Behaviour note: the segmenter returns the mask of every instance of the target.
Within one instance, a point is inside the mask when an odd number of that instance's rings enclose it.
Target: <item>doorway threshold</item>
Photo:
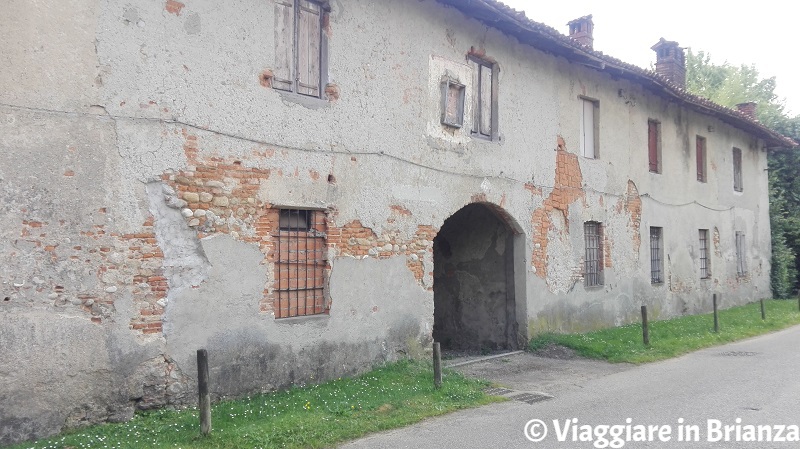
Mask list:
[[[442,365],[446,368],[452,368],[471,364],[490,360],[505,357],[516,355],[525,352],[522,350],[515,350],[517,351],[512,351],[501,353],[484,356],[466,356],[457,358],[449,361]]]

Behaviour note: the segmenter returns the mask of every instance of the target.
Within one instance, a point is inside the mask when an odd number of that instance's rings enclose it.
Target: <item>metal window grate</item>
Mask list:
[[[324,282],[327,264],[326,259],[326,223],[324,219],[324,212],[298,209],[281,209],[278,230],[276,235],[275,292],[275,317],[281,318],[325,313]]]
[[[700,275],[701,279],[707,279],[711,276],[710,270],[710,266],[708,230],[706,229],[699,229],[699,249],[700,271]]]
[[[586,222],[584,226],[585,242],[585,270],[584,274],[586,286],[595,286],[602,285],[601,270],[602,253],[601,248],[601,230],[599,222]]]
[[[662,246],[662,228],[658,227],[650,227],[650,241],[651,263],[651,283],[663,283],[663,269]]]
[[[735,234],[736,258],[737,262],[737,276],[744,276],[747,274],[746,257],[745,234],[742,232],[737,231]]]

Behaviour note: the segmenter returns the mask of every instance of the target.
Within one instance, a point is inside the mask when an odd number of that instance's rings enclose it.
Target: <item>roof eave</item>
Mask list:
[[[451,6],[465,14],[515,37],[521,42],[598,70],[629,78],[659,93],[699,111],[713,116],[733,126],[764,139],[771,148],[790,148],[798,146],[797,142],[770,129],[739,112],[722,106],[690,93],[657,74],[593,50],[562,34],[551,27],[531,20],[522,12],[517,11],[495,0],[436,0]]]

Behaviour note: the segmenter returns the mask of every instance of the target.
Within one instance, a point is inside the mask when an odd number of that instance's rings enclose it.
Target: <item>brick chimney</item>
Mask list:
[[[737,110],[741,113],[754,120],[757,120],[756,114],[757,110],[757,103],[753,102],[747,102],[741,103],[736,105]]]
[[[656,68],[656,72],[680,87],[685,87],[686,79],[685,57],[683,49],[675,41],[666,41],[663,37],[651,49],[657,53]]]
[[[587,15],[568,22],[569,30],[569,36],[581,44],[590,48],[593,49],[593,26],[592,15]]]

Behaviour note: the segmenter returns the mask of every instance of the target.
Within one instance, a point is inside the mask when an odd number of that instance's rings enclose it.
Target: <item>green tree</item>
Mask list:
[[[686,62],[687,74],[686,87],[691,92],[725,106],[732,107],[739,103],[752,101],[758,104],[757,119],[767,126],[800,142],[800,115],[792,117],[786,113],[784,102],[775,93],[776,81],[775,77],[761,79],[755,65],[734,66],[726,62],[720,65],[713,63],[709,54],[701,51],[695,53],[689,48]],[[772,233],[772,269],[771,278],[774,297],[789,297],[797,291],[800,268],[800,185],[800,151],[795,148],[788,150],[776,150],[769,153],[769,176],[770,218]]]

